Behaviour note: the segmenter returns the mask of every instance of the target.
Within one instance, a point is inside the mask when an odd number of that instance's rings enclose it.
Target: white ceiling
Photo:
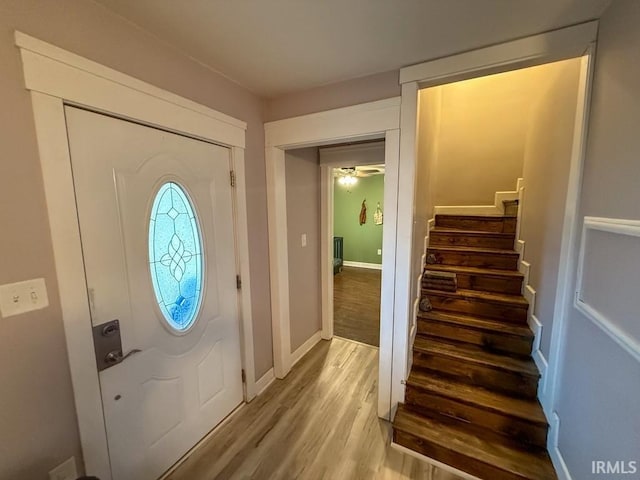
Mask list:
[[[274,97],[291,92],[389,70],[431,59],[532,34],[599,17],[611,0],[95,0],[192,57],[261,96]]]

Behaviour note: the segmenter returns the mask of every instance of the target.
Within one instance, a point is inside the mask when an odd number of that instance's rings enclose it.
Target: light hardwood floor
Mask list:
[[[283,479],[334,479],[339,480],[362,479],[384,479],[459,480],[454,476],[390,448],[390,425],[376,416],[377,349],[334,337],[333,341],[322,341],[301,360],[284,380],[276,380],[264,393],[242,408],[169,476],[170,480],[255,479],[263,480]]]

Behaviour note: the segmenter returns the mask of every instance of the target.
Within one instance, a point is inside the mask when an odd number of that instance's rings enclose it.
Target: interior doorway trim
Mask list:
[[[98,373],[96,368],[84,269],[64,111],[65,104],[78,106],[230,147],[232,167],[237,175],[234,202],[239,271],[243,280],[239,303],[242,365],[246,373],[245,401],[255,396],[255,382],[249,263],[244,154],[246,123],[24,34],[16,31],[15,42],[19,48],[23,64],[25,87],[30,91],[50,226],[60,299],[84,463],[88,472],[105,480],[112,479]]]
[[[566,468],[557,444],[558,438],[559,418],[556,407],[566,333],[566,309],[572,298],[571,281],[575,274],[576,264],[575,242],[580,221],[578,209],[585,152],[598,21],[592,21],[581,24],[404,68],[400,72],[402,87],[400,160],[403,166],[400,171],[398,205],[397,244],[395,299],[394,348],[410,355],[412,349],[409,328],[414,300],[411,287],[411,272],[422,267],[415,264],[421,256],[412,251],[413,219],[409,214],[413,209],[417,152],[418,100],[419,89],[572,58],[581,58],[581,64],[570,166],[564,215],[558,278],[548,366],[539,397],[550,425],[547,447],[557,471],[567,477]],[[404,400],[404,383],[393,383],[392,402],[393,406]],[[394,362],[393,378],[406,378],[408,374],[408,357],[404,363]],[[403,370],[396,372],[395,367]]]
[[[395,274],[397,198],[398,194],[400,97],[389,99],[271,122],[265,124],[265,143],[267,182],[267,201],[269,229],[269,242],[274,370],[276,378],[284,378],[291,368],[293,361],[290,343],[289,286],[286,206],[285,163],[285,150],[294,148],[335,144],[347,141],[371,139],[385,139],[385,182],[384,191],[385,221],[383,235],[381,315],[380,334],[378,402],[378,416],[390,419],[393,352],[394,294]],[[332,264],[332,244],[325,235],[321,239],[321,263],[323,296],[328,295],[324,287],[327,282],[326,276]],[[332,327],[326,314],[327,302],[323,299],[322,338],[331,339]],[[325,168],[321,177],[322,186],[330,181],[328,177],[330,169]],[[327,215],[322,212],[320,222],[326,222]],[[321,187],[323,193],[327,188]]]

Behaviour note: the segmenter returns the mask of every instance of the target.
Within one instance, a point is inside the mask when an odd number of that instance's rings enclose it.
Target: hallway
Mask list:
[[[285,380],[277,380],[261,395],[244,407],[203,444],[199,449],[169,476],[167,480],[254,479],[302,479],[457,480],[455,476],[399,452],[390,447],[390,425],[376,416],[377,349],[336,338],[331,341],[322,341],[295,366]]]

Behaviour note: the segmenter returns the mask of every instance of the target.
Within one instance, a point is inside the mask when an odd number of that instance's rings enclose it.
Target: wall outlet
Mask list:
[[[47,307],[49,305],[45,280],[41,278],[29,280],[0,286],[0,313],[2,317],[7,317]]]
[[[382,254],[382,250],[380,249],[377,250],[377,255],[381,255]]]
[[[76,465],[75,461],[75,457],[71,457],[49,472],[49,480],[76,480],[78,477]]]
[[[301,237],[301,245],[302,247],[306,247],[307,245],[307,236],[306,234],[302,234]]]

